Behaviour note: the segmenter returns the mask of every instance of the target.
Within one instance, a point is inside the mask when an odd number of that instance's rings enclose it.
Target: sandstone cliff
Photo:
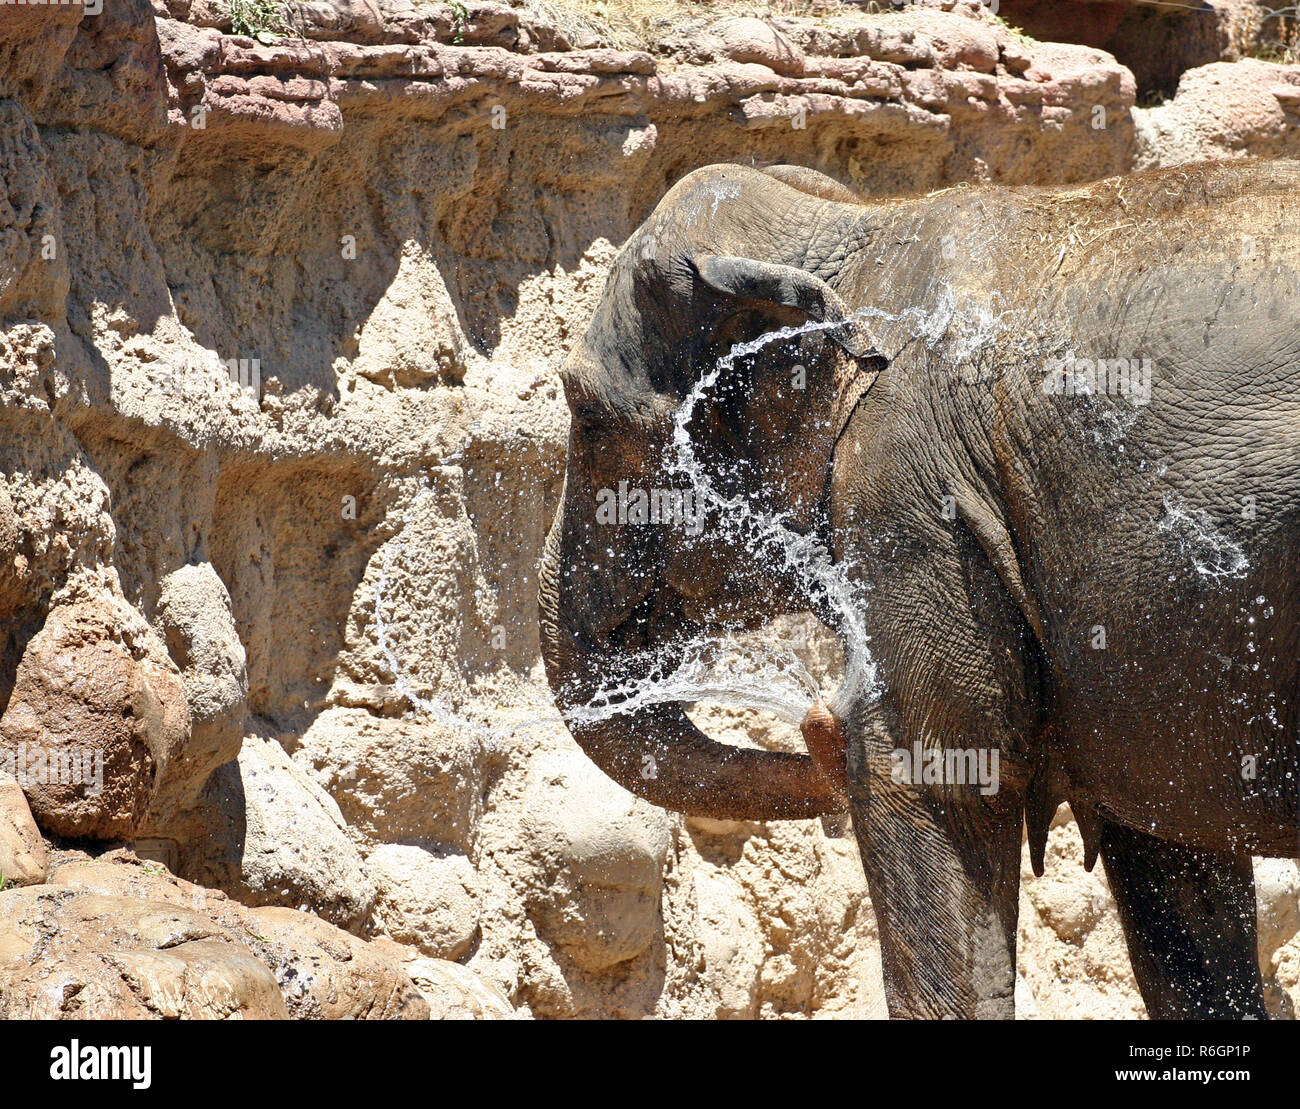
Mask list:
[[[301,0],[264,28],[249,25],[251,7],[198,0],[106,0],[98,16],[72,5],[0,5],[0,744],[26,788],[0,783],[0,869],[11,888],[0,893],[0,1015],[708,1016],[883,1015],[874,922],[851,837],[820,822],[748,825],[682,819],[631,799],[586,762],[552,714],[537,659],[536,559],[558,495],[568,422],[556,367],[586,323],[611,255],[666,188],[690,168],[720,160],[813,165],[868,195],[897,195],[969,182],[1067,183],[1200,158],[1300,155],[1300,68],[1285,61],[1286,28],[1259,5],[1211,6],[1212,22],[1163,27],[1162,67],[1142,66],[1132,21],[1108,25],[1082,1],[1060,22],[1024,3],[1026,35],[965,0],[866,15],[856,7],[660,5],[671,18],[634,21],[548,3],[411,4],[405,0]],[[1082,872],[1076,836],[1064,818],[1052,836],[1047,877],[1025,885],[1021,993],[1025,1016],[1142,1014],[1103,879]],[[1261,870],[1262,958],[1281,1012],[1300,978],[1300,892],[1291,863]],[[710,708],[710,729],[743,743],[796,744],[796,737],[742,712]],[[785,628],[816,669],[834,669],[834,650],[796,621]],[[32,753],[81,777],[30,774]],[[86,920],[107,921],[94,945],[82,944]]]

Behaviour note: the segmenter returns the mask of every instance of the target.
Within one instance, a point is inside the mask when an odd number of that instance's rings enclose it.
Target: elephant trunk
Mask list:
[[[810,755],[824,777],[837,785],[841,792],[847,792],[847,739],[843,722],[819,699],[809,710],[801,724],[801,733]]]
[[[706,736],[689,720],[681,703],[655,705],[592,722],[578,718],[573,711],[588,702],[600,687],[602,678],[624,668],[610,636],[622,615],[656,587],[653,576],[622,572],[610,549],[582,543],[584,527],[569,488],[548,538],[539,577],[541,647],[550,685],[575,740],[608,776],[636,795],[670,810],[718,819],[761,820],[807,818],[844,812],[847,804],[833,749],[844,733],[827,713],[810,714],[811,730],[804,731],[820,754],[815,759],[804,755],[745,749],[719,743]],[[591,551],[601,550],[601,573],[593,572]]]

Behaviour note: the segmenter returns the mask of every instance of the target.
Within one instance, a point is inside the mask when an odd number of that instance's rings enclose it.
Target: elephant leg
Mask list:
[[[879,928],[886,997],[890,1018],[927,1019],[949,1018],[1009,1019],[1014,1016],[1015,959],[1021,837],[1019,814],[990,821],[978,806],[873,775],[864,791],[864,778],[850,767],[851,811]]]
[[[1132,968],[1151,1019],[1190,1019],[1267,1018],[1257,954],[1256,902],[1250,856],[1218,854],[1156,839],[1139,831],[1107,823],[1103,830],[1100,851],[1127,941]]]
[[[1022,814],[1043,714],[1038,640],[1016,597],[1025,595],[1007,532],[999,530],[994,510],[950,472],[934,480],[953,487],[960,514],[954,520],[917,485],[916,458],[925,458],[931,444],[901,451],[896,441],[864,440],[860,459],[883,479],[863,483],[863,499],[844,510],[865,539],[860,550],[847,545],[843,560],[861,569],[871,598],[863,611],[880,689],[844,712],[848,743],[846,777],[854,825],[879,927],[886,996],[892,1018],[1013,1018]]]

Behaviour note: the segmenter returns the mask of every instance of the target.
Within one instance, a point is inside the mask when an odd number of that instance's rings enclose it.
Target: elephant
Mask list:
[[[1026,835],[1037,874],[1054,813],[1069,803],[1091,867],[1101,857],[1144,1002],[1151,1018],[1264,1018],[1251,857],[1300,855],[1297,689],[1300,685],[1300,215],[1300,163],[1239,161],[1160,169],[1066,188],[978,185],[873,201],[809,167],[720,164],[694,170],[675,183],[615,256],[589,327],[560,372],[571,420],[563,491],[538,575],[541,645],[550,687],[575,740],[609,777],[650,802],[689,815],[752,821],[803,819],[849,811],[877,918],[890,1018],[1013,1018],[1020,858]],[[594,718],[579,711],[611,678],[684,636],[760,626],[784,612],[838,619],[789,567],[748,550],[732,529],[601,520],[598,492],[681,481],[670,464],[687,401],[695,404],[689,437],[723,504],[748,503],[816,546],[848,581],[875,675],[805,727],[810,754],[740,748],[710,740],[675,702]],[[973,751],[998,769],[994,784],[959,773]]]

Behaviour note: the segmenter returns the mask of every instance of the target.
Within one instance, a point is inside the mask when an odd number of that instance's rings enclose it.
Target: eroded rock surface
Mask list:
[[[27,642],[0,725],[0,746],[14,761],[36,819],[51,834],[68,837],[123,838],[137,832],[151,803],[178,773],[178,765],[189,736],[189,717],[179,673],[157,638],[134,610],[110,597],[71,602],[51,609],[39,631]]]
[[[357,930],[369,919],[377,894],[333,799],[295,766],[275,740],[248,735],[236,762],[226,765],[213,775],[198,804],[171,828],[181,842],[181,870],[197,882],[223,889],[250,905],[279,904],[309,910],[346,929]]]
[[[281,908],[248,909],[218,893],[181,881],[152,866],[121,857],[93,859],[69,857],[54,869],[49,884],[0,893],[0,1015],[8,1019],[162,1019],[352,1018],[363,1019],[426,1019],[429,1007],[400,967],[368,944],[308,914]]]
[[[49,865],[48,848],[32,815],[22,788],[13,776],[0,771],[0,892],[7,886],[22,886],[42,884],[47,877]]]
[[[815,821],[765,825],[682,819],[635,802],[589,765],[556,721],[539,669],[536,564],[558,495],[569,420],[556,369],[587,321],[617,248],[673,180],[709,161],[811,165],[868,196],[902,195],[969,182],[1062,184],[1197,158],[1296,153],[1296,66],[1246,58],[1266,19],[1213,2],[1212,34],[1176,39],[1138,75],[1114,55],[1140,13],[1083,12],[1078,27],[1020,33],[972,3],[935,0],[895,13],[814,18],[710,11],[634,31],[561,5],[294,0],[287,34],[234,34],[227,6],[210,0],[123,0],[84,20],[73,5],[0,5],[0,746],[101,754],[104,783],[23,781],[27,805],[45,836],[164,842],[189,882],[134,862],[63,861],[48,882],[0,892],[0,994],[6,1015],[733,1017],[883,1015],[876,927],[851,835]],[[1025,883],[1019,997],[1023,1015],[1141,1015],[1104,879],[1087,874],[1065,815],[1050,838],[1047,876]],[[1300,982],[1294,880],[1283,866],[1261,880],[1262,954],[1276,1011],[1285,1011]],[[0,795],[0,852],[17,881],[41,882],[44,863],[12,793]],[[741,744],[798,745],[797,734],[740,711],[708,710],[710,733]],[[834,668],[834,651],[815,639],[801,650],[817,673]],[[1161,62],[1178,94],[1147,109]]]

